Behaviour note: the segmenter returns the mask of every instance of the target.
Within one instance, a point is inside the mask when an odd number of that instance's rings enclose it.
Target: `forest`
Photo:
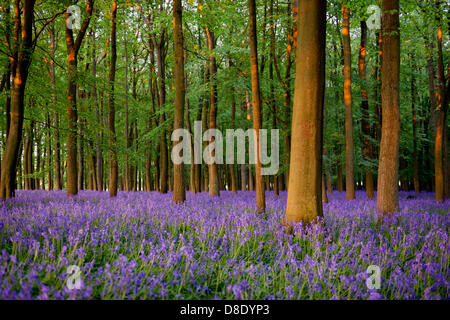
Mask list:
[[[437,0],[0,0],[0,300],[61,299],[238,299],[449,300],[450,251],[449,230],[450,165],[447,109],[450,97],[449,2]]]

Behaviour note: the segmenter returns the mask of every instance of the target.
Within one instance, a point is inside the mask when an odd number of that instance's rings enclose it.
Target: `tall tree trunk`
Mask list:
[[[270,95],[269,100],[273,118],[272,123],[273,128],[277,128],[277,115],[278,117],[277,108],[275,103],[274,82],[273,84],[274,78],[274,72],[275,48],[275,35],[273,5],[273,0],[270,0],[269,13],[270,34],[271,40],[271,51],[269,68],[270,90]],[[279,194],[279,185],[278,181],[280,176],[276,175],[273,180],[274,188],[274,193],[277,197]],[[294,22],[295,27],[297,22]],[[285,151],[288,152],[288,150]]]
[[[156,41],[155,36],[153,36],[153,40],[156,51],[157,69],[159,89],[159,103],[160,111],[164,107],[166,102],[165,79],[165,57],[166,53],[165,46],[165,28],[161,33],[159,41]],[[159,187],[161,193],[167,193],[168,189],[168,156],[166,134],[166,130],[162,129],[161,131],[159,147],[160,149],[160,189]],[[161,125],[165,122],[165,117],[164,112],[160,112],[159,123]]]
[[[362,117],[361,124],[363,135],[363,142],[364,146],[363,150],[363,154],[367,162],[372,159],[372,148],[369,137],[370,137],[371,131],[369,120],[370,119],[368,98],[366,84],[366,65],[365,61],[366,53],[367,26],[365,21],[360,21],[361,31],[361,37],[359,57],[358,68],[359,66],[359,77],[361,81],[361,92],[362,100],[361,105]],[[371,170],[370,166],[366,166],[365,171],[365,184],[366,194],[369,199],[374,198],[374,191],[373,174]]]
[[[113,1],[112,8],[111,35],[111,58],[109,76],[109,82],[110,88],[108,104],[109,106],[109,118],[108,116],[109,124],[109,163],[110,167],[109,172],[109,192],[111,197],[117,196],[118,170],[116,144],[115,121],[115,98],[114,93],[115,83],[116,63],[117,59],[116,46],[116,25],[117,5],[116,1]]]
[[[191,126],[190,113],[191,113],[190,108],[189,97],[185,93],[185,109],[184,114],[186,126],[187,131],[191,134],[190,145],[190,163],[189,186],[189,190],[194,194],[200,191],[196,188],[195,177],[195,168],[196,166],[194,158],[195,151],[194,148],[194,142],[193,135],[194,133]],[[184,89],[186,93],[188,86],[188,76],[185,70],[183,70],[184,74]],[[187,50],[184,50],[184,56],[183,67],[187,62]]]
[[[395,212],[398,208],[398,179],[399,157],[400,120],[399,95],[400,44],[399,15],[399,0],[383,0],[382,7],[382,41],[383,47],[382,51],[381,72],[382,121],[382,133],[380,149],[377,202],[377,208],[380,213],[386,214]]]
[[[210,99],[209,116],[209,129],[216,129],[217,105],[217,88],[216,77],[217,69],[216,60],[214,52],[216,45],[216,40],[213,32],[207,27],[206,32],[208,43],[208,48],[210,57],[209,64]],[[209,165],[209,196],[220,196],[219,185],[217,167],[216,161]],[[210,143],[214,143],[215,139],[214,137],[211,137]],[[215,150],[211,154],[212,158],[216,156]]]
[[[74,39],[73,30],[69,24],[72,18],[68,12],[66,14],[66,43],[68,55],[68,77],[67,100],[68,126],[67,149],[67,195],[72,196],[78,194],[77,167],[77,112],[76,89],[76,79],[78,59],[78,53],[90,22],[90,19],[92,15],[94,0],[88,0],[86,9],[87,15],[75,40]]]
[[[205,91],[204,96],[203,103],[201,121],[202,119],[202,128],[205,132],[208,128],[208,123],[209,97],[209,93]],[[201,175],[202,179],[202,189],[204,192],[208,192],[209,190],[208,184],[209,178],[208,179],[209,171],[208,173],[209,167],[208,165],[204,165],[203,168],[203,174]],[[209,67],[209,60],[206,64],[204,79],[205,84],[207,85],[209,81],[209,74],[210,76]],[[204,147],[207,147],[208,143],[207,141],[203,141]],[[203,136],[203,131],[202,134]]]
[[[235,129],[236,108],[236,104],[235,91],[233,86],[231,89],[231,104],[232,108],[231,113],[231,129]],[[230,165],[229,163],[229,170],[231,181],[231,189],[233,193],[236,193],[237,191],[236,173],[235,172],[234,159],[233,161]],[[230,57],[229,62],[229,66],[230,68],[234,65]],[[234,158],[234,149],[233,151],[233,160]]]
[[[124,127],[125,135],[125,149],[126,149],[125,153],[124,176],[124,191],[130,191],[130,176],[129,172],[130,168],[129,167],[128,150],[130,146],[129,131],[129,123],[128,100],[128,52],[126,34],[125,35],[124,43],[125,55],[125,111],[125,129]]]
[[[52,148],[51,135],[51,123],[50,114],[51,113],[47,112],[46,126],[47,132],[47,150],[48,148],[47,157],[47,166],[46,168],[47,172],[48,186],[48,190],[53,190],[53,177],[51,168],[52,164],[52,158],[53,152]]]
[[[420,193],[419,170],[419,164],[417,146],[417,128],[416,111],[415,107],[416,103],[416,97],[417,93],[415,75],[416,68],[413,67],[411,75],[411,100],[412,118],[413,140],[413,173],[414,189],[416,193]],[[414,55],[410,56],[411,61],[415,61]]]
[[[264,182],[262,174],[261,151],[260,130],[262,127],[260,99],[260,88],[259,84],[258,61],[257,43],[256,20],[256,7],[255,0],[249,0],[249,24],[250,46],[250,54],[251,76],[252,86],[253,126],[256,135],[255,140],[255,169],[256,191],[256,205],[259,212],[265,212],[265,193]]]
[[[103,129],[104,122],[103,117],[103,94],[101,91],[99,94],[99,104],[97,110],[98,110],[97,117],[99,124],[100,129],[97,136],[96,157],[96,163],[97,181],[98,191],[104,191],[104,182],[103,156],[102,146],[103,140]]]
[[[52,56],[50,62],[50,76],[52,92],[51,96],[53,107],[52,117],[54,129],[53,134],[53,142],[55,147],[54,152],[54,163],[55,167],[54,174],[54,186],[56,190],[63,190],[63,184],[61,176],[61,149],[60,145],[59,122],[59,115],[56,109],[57,102],[56,89],[56,78],[54,57],[56,52],[55,29],[54,23],[53,22],[49,29],[50,41],[50,47]]]
[[[231,96],[231,129],[234,129],[236,125],[236,98],[234,95],[234,89],[232,89]],[[231,163],[230,166],[231,189],[232,193],[236,193],[237,191],[236,172],[235,173],[234,163]],[[233,151],[233,159],[234,157],[234,149]]]
[[[33,131],[34,123],[32,120],[26,128],[26,134],[24,144],[24,159],[23,163],[24,167],[25,183],[25,190],[34,190],[34,182],[31,176],[33,173]]]
[[[14,34],[16,39],[20,40],[15,42],[11,62],[12,69],[11,112],[10,126],[1,168],[0,197],[2,199],[14,197],[16,186],[16,172],[19,154],[19,149],[22,138],[22,132],[24,116],[24,100],[25,90],[32,53],[32,29],[35,0],[24,0],[21,11],[19,0],[15,0],[14,8],[15,14],[15,29]],[[23,18],[21,23],[20,13],[22,12]]]
[[[355,199],[354,162],[353,126],[352,111],[351,75],[351,63],[350,30],[350,10],[342,4],[343,22],[342,32],[343,44],[344,68],[343,67],[344,79],[344,93],[345,115],[345,140],[346,144],[345,161],[346,185],[346,199],[349,200]]]
[[[294,103],[292,121],[292,140],[290,164],[289,186],[286,215],[286,223],[299,222],[310,223],[322,214],[322,135],[325,71],[325,41],[326,19],[326,1],[299,1],[297,52],[297,61],[308,61],[307,64],[296,64],[296,73]]]
[[[78,120],[78,127],[77,158],[77,186],[78,190],[84,190],[84,177],[85,169],[84,144],[82,138],[83,133],[85,129],[85,120],[80,117]],[[80,101],[80,108],[82,115],[85,111],[85,91],[77,88],[79,101]]]
[[[438,46],[437,45],[438,53],[438,82],[439,86],[437,104],[437,124],[435,140],[435,178],[436,200],[443,203],[448,196],[448,176],[446,172],[448,168],[447,161],[448,158],[445,146],[446,136],[446,119],[449,96],[444,70],[442,43],[442,30],[438,26],[438,40],[437,38]],[[436,4],[440,10],[440,1]],[[438,18],[438,22],[440,22],[440,18]]]
[[[42,153],[41,148],[41,143],[40,126],[37,126],[39,127],[35,129],[35,133],[32,135],[36,135],[36,165],[35,169],[36,170],[32,169],[39,174],[39,173],[41,166],[41,157]],[[38,190],[42,189],[40,187],[41,182],[39,176],[35,176],[37,177],[33,179],[34,181],[34,189]],[[32,148],[32,149],[34,153],[34,144]],[[32,161],[32,163],[32,168],[34,165]]]
[[[175,64],[174,68],[175,82],[174,121],[173,130],[183,129],[185,94],[184,60],[182,21],[182,9],[181,0],[173,0],[173,19],[174,41],[174,56]],[[178,203],[184,202],[186,198],[185,192],[184,177],[183,173],[184,165],[183,163],[173,163],[173,174],[174,178],[173,195],[173,202]],[[174,143],[174,147],[182,142],[178,141]]]

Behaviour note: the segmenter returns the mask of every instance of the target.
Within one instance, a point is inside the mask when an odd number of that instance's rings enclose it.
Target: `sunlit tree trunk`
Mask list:
[[[322,135],[325,71],[325,55],[326,1],[299,1],[297,49],[297,61],[309,61],[305,64],[297,63],[292,124],[292,135],[288,197],[286,215],[286,223],[299,222],[310,223],[322,214]]]
[[[381,81],[382,115],[382,128],[379,161],[377,201],[377,208],[380,213],[387,214],[395,212],[398,208],[398,184],[399,154],[400,121],[399,94],[400,48],[399,11],[399,0],[383,0],[382,7],[382,42]]]
[[[74,38],[73,31],[69,24],[71,18],[68,12],[66,12],[66,43],[68,55],[68,68],[67,72],[68,76],[67,99],[68,128],[67,141],[67,195],[71,196],[78,194],[77,163],[77,112],[76,89],[76,79],[78,59],[78,53],[90,22],[93,9],[94,0],[88,0],[86,10],[87,12],[87,16],[82,25],[75,41]]]
[[[22,132],[24,116],[24,97],[32,51],[32,33],[33,17],[35,0],[24,0],[21,9],[19,0],[15,0],[14,6],[15,20],[14,38],[18,40],[14,45],[11,61],[12,74],[11,103],[11,110],[10,127],[1,166],[0,198],[3,199],[14,197],[16,186],[16,171],[18,163],[19,153],[19,149],[22,138]],[[21,22],[21,12],[23,17]]]
[[[344,75],[344,93],[345,115],[345,163],[346,185],[346,199],[349,200],[355,199],[354,163],[353,127],[352,108],[351,77],[351,63],[350,30],[350,10],[342,4],[343,22],[342,34],[343,42],[344,67],[343,71]]]
[[[449,95],[444,70],[442,42],[442,30],[438,27],[438,40],[437,38],[438,46],[437,45],[438,53],[438,80],[439,88],[437,96],[437,124],[435,142],[435,177],[436,199],[437,201],[442,202],[448,197],[448,180],[447,171],[448,167],[447,162],[448,157],[445,146],[446,138],[446,120]]]
[[[249,0],[249,23],[250,45],[250,60],[251,70],[252,92],[253,127],[256,135],[255,140],[255,163],[256,197],[256,205],[259,212],[265,212],[265,193],[264,182],[262,174],[262,168],[260,148],[261,148],[260,135],[260,130],[262,126],[260,98],[260,89],[259,82],[258,61],[256,23],[256,7],[255,0]]]

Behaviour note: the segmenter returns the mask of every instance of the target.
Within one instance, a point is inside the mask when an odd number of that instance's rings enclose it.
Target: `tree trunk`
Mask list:
[[[307,64],[296,64],[296,73],[294,103],[292,121],[292,134],[289,183],[286,216],[286,223],[299,222],[310,223],[322,214],[322,135],[325,71],[325,40],[326,18],[326,1],[300,1],[299,6],[297,48],[297,61],[308,61]]]
[[[412,118],[413,140],[413,173],[414,189],[416,193],[420,193],[419,172],[419,165],[417,147],[417,129],[416,112],[415,108],[416,102],[416,87],[414,71],[417,70],[413,66],[411,76],[411,100]],[[415,61],[414,55],[410,56],[411,61]]]
[[[157,43],[153,36],[156,52],[157,67],[157,72],[159,80],[159,104],[160,110],[164,107],[166,102],[165,79],[165,57],[166,53],[164,49],[165,43],[165,32],[163,31],[158,42]],[[162,129],[161,131],[159,149],[160,147],[160,193],[167,193],[168,189],[168,156],[166,134],[166,130]],[[165,122],[165,117],[164,112],[160,112],[159,123],[161,125]]]
[[[78,194],[77,167],[77,113],[76,90],[76,80],[78,57],[78,53],[90,22],[93,9],[93,0],[88,0],[86,9],[87,15],[75,40],[74,39],[73,30],[68,26],[72,18],[68,12],[66,12],[66,43],[68,54],[68,77],[67,100],[68,126],[67,149],[67,195],[72,196]]]
[[[25,190],[34,190],[34,182],[32,177],[29,176],[33,174],[33,127],[34,125],[32,120],[29,125],[30,126],[26,126],[26,134],[24,144],[24,159],[23,163],[24,167],[25,183]]]
[[[352,111],[351,75],[351,63],[350,30],[350,10],[342,4],[343,21],[342,34],[343,42],[344,66],[343,70],[344,78],[344,93],[345,115],[345,140],[346,144],[345,161],[346,185],[346,199],[349,200],[355,199],[354,162],[353,126]]]
[[[326,187],[324,174],[322,174],[322,202],[324,203],[328,203],[328,199]]]
[[[100,92],[99,97],[100,102],[98,108],[97,118],[99,123],[99,128],[100,128],[99,132],[97,136],[96,157],[96,161],[97,183],[98,191],[103,191],[104,187],[104,183],[103,178],[104,180],[103,157],[103,153],[102,149],[103,137],[103,124],[104,123],[103,118],[103,94],[104,93]]]
[[[47,172],[48,186],[48,190],[53,190],[53,177],[51,168],[52,162],[52,157],[53,153],[51,139],[51,123],[50,114],[51,113],[47,112],[46,122],[47,136],[47,151],[48,149],[47,156],[47,166],[46,168]]]
[[[173,10],[174,52],[175,67],[174,65],[175,85],[174,118],[174,130],[183,129],[185,96],[184,58],[182,22],[182,9],[181,0],[173,0]],[[184,163],[173,163],[173,175],[174,179],[173,194],[173,202],[178,203],[183,203],[186,199],[184,181]],[[173,148],[181,141],[175,141]]]
[[[237,186],[235,169],[234,162],[234,149],[233,152],[233,161],[229,166],[229,170],[231,181],[231,189],[233,193],[237,193]],[[231,103],[232,107],[231,114],[231,129],[235,129],[236,108],[236,104],[235,91],[233,86],[231,89]],[[229,62],[230,69],[233,65],[233,63],[230,57]]]
[[[76,124],[77,120],[76,105],[76,86],[75,81],[77,65],[77,60],[76,53],[73,46],[73,34],[72,30],[66,27],[66,41],[68,49],[68,77],[67,100],[68,124],[67,147],[67,194],[70,196],[78,194],[77,183],[77,166],[76,161],[77,157],[76,152]]]
[[[33,16],[35,0],[23,0],[22,11],[20,8],[20,1],[16,0],[14,5],[15,15],[15,38],[21,40],[15,43],[11,60],[12,71],[11,108],[11,113],[10,126],[1,168],[0,197],[2,199],[14,197],[16,186],[16,172],[19,154],[19,149],[22,138],[22,132],[24,116],[24,100],[25,90],[32,53],[32,34]],[[21,23],[20,11],[22,12],[23,18]]]
[[[437,124],[435,142],[435,178],[436,200],[443,203],[448,196],[448,176],[446,172],[448,168],[447,161],[448,156],[445,147],[446,143],[446,119],[448,103],[448,90],[444,70],[442,46],[442,31],[438,26],[438,40],[437,38],[438,46],[438,81],[439,87],[437,103]],[[440,6],[438,2],[438,10]],[[440,17],[437,21],[440,22]]]
[[[381,87],[382,109],[382,129],[379,160],[378,186],[377,201],[377,209],[383,215],[395,212],[398,208],[398,183],[399,153],[400,122],[399,93],[400,46],[399,13],[399,0],[383,0],[382,9],[383,14],[382,19],[382,43],[383,45],[381,67]]]
[[[264,182],[262,174],[261,151],[260,130],[262,127],[260,99],[260,88],[259,84],[258,61],[257,45],[256,18],[256,7],[255,0],[249,0],[249,24],[250,46],[250,54],[251,76],[252,86],[253,126],[256,135],[255,140],[255,169],[256,191],[256,205],[259,212],[265,212],[265,193]]]
[[[216,60],[214,52],[216,45],[216,40],[213,32],[206,27],[206,32],[208,43],[208,48],[210,57],[209,64],[209,68],[210,96],[209,119],[209,129],[216,129],[217,105],[217,88],[216,77],[217,69]],[[213,163],[209,165],[209,196],[220,196],[219,187],[218,174],[216,160]],[[214,143],[215,139],[214,137],[211,137],[210,143]],[[215,158],[216,153],[214,149],[211,156]]]
[[[245,164],[241,164],[241,189],[242,191],[246,191],[247,185],[247,179],[246,166]]]
[[[369,137],[370,137],[371,131],[369,120],[370,119],[368,98],[366,86],[366,66],[365,62],[366,52],[367,26],[365,21],[361,21],[361,37],[358,68],[359,66],[359,77],[361,81],[361,91],[362,101],[361,105],[362,117],[361,124],[363,135],[363,145],[364,143],[363,154],[366,161],[370,161],[372,158],[372,148]],[[369,199],[374,198],[374,192],[373,175],[370,166],[366,166],[365,171],[365,183],[366,194]]]
[[[111,35],[111,57],[109,77],[109,82],[110,88],[108,104],[109,106],[109,118],[108,116],[109,124],[109,160],[110,164],[109,177],[109,189],[110,197],[114,197],[117,196],[118,170],[116,144],[115,121],[115,101],[114,92],[115,84],[116,62],[117,58],[116,47],[116,25],[117,5],[116,1],[113,1],[112,8]]]

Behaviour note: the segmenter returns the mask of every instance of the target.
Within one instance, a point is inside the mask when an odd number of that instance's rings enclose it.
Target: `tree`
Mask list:
[[[216,41],[214,32],[210,30],[210,28],[206,26],[205,30],[207,37],[208,46],[210,58],[209,63],[209,72],[210,94],[209,119],[209,129],[216,129],[217,107],[217,88],[216,77],[217,71],[216,58],[214,52],[216,45]],[[209,165],[209,194],[212,196],[220,196],[219,185],[217,167],[216,160],[213,163]],[[210,142],[212,143],[216,140],[212,135]],[[211,156],[215,158],[215,150],[213,150]]]
[[[261,146],[260,135],[260,131],[262,124],[261,117],[260,92],[258,66],[257,38],[256,27],[256,7],[255,0],[248,0],[249,8],[249,24],[250,46],[250,61],[251,69],[252,91],[253,126],[256,135],[255,140],[255,163],[256,185],[256,202],[258,211],[263,212],[265,211],[265,191],[262,173],[261,153],[260,152]]]
[[[369,120],[369,105],[368,100],[367,89],[365,84],[366,78],[366,64],[365,60],[366,56],[366,52],[367,26],[365,21],[360,21],[361,31],[361,37],[359,57],[358,61],[359,77],[362,83],[361,88],[361,94],[362,100],[361,104],[362,118],[361,122],[362,132],[364,136],[363,139],[364,147],[363,154],[367,162],[372,159],[372,148],[369,137],[370,137],[371,131]],[[369,199],[374,198],[374,192],[373,175],[371,171],[370,166],[366,166],[365,171],[365,184],[366,194]]]
[[[297,49],[297,61],[308,61],[307,65],[297,63],[292,121],[292,141],[290,161],[289,188],[287,204],[286,219],[287,223],[302,221],[307,224],[322,216],[322,135],[325,69],[325,55],[326,1],[299,1],[299,7]]]
[[[182,29],[182,9],[181,0],[173,0],[173,19],[174,41],[174,52],[175,64],[174,68],[175,80],[175,103],[174,126],[174,130],[183,129],[184,108],[185,100],[185,89],[184,66],[183,32]],[[174,170],[174,179],[173,198],[173,202],[178,203],[184,202],[186,198],[185,194],[184,175],[184,164],[177,164],[175,162],[173,166]],[[174,142],[174,146],[179,143]]]
[[[355,199],[354,162],[353,128],[352,104],[351,81],[351,58],[350,35],[350,13],[349,8],[342,4],[343,24],[342,30],[343,46],[343,54],[344,66],[343,70],[344,76],[344,93],[345,115],[345,140],[346,144],[345,161],[346,185],[346,199],[349,200]]]
[[[414,188],[416,193],[420,193],[419,170],[419,166],[417,142],[417,130],[416,107],[416,81],[414,73],[415,69],[416,68],[412,68],[411,81],[411,102],[412,118],[413,140],[413,174]],[[411,61],[415,61],[414,55],[410,56]]]
[[[19,155],[19,150],[22,138],[22,133],[24,117],[24,98],[29,69],[32,57],[32,39],[33,19],[35,0],[24,0],[22,10],[20,8],[20,0],[15,0],[14,7],[15,16],[14,20],[15,24],[14,35],[15,39],[20,39],[20,41],[15,41],[11,56],[11,75],[12,79],[11,96],[11,112],[10,125],[7,138],[4,156],[2,160],[0,187],[0,198],[3,199],[14,197],[16,186],[16,171]],[[20,14],[22,12],[22,21]]]
[[[449,195],[448,177],[447,168],[448,170],[447,160],[448,158],[447,154],[448,152],[446,146],[447,141],[446,124],[446,118],[450,92],[449,94],[450,78],[446,80],[444,69],[442,42],[442,31],[440,25],[438,28],[437,46],[438,52],[438,85],[439,85],[437,97],[437,124],[435,140],[435,176],[436,196],[436,200],[443,203]],[[441,10],[440,5],[440,1],[436,1],[436,6],[439,11]],[[438,16],[438,23],[441,21],[440,17]]]
[[[68,69],[67,106],[68,124],[67,147],[67,195],[72,196],[78,193],[77,157],[77,115],[76,80],[78,61],[78,53],[90,22],[93,10],[94,0],[88,0],[87,2],[86,9],[87,15],[81,27],[75,41],[72,26],[72,19],[71,15],[67,10],[66,15],[66,35],[65,33],[68,59]]]
[[[109,175],[109,192],[111,197],[117,196],[118,169],[116,145],[115,120],[115,97],[114,93],[115,87],[116,63],[117,59],[116,47],[117,49],[116,31],[117,2],[113,0],[111,14],[112,12],[111,27],[111,57],[109,77],[109,81],[110,89],[108,102],[109,108],[109,115],[108,119],[109,129],[109,146],[110,150],[109,155],[110,168]]]
[[[381,138],[379,160],[377,200],[377,209],[382,215],[394,213],[398,208],[398,179],[399,157],[400,117],[399,85],[400,69],[400,41],[399,18],[399,0],[383,0],[382,7],[382,32],[381,37],[382,49],[381,72],[382,125],[381,131]]]

